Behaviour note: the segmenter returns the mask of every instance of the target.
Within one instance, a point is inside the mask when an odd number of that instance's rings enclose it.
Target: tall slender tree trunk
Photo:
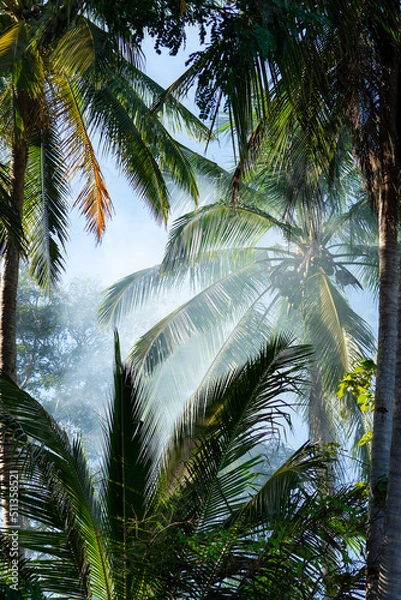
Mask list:
[[[384,519],[386,500],[386,489],[389,471],[396,365],[398,290],[398,282],[399,272],[397,239],[399,204],[398,111],[398,53],[393,46],[385,45],[382,57],[383,70],[381,77],[382,90],[380,127],[381,133],[377,159],[378,181],[377,186],[379,221],[379,274],[380,280],[379,323],[376,392],[373,429],[369,499],[369,516],[367,538],[367,583],[366,596],[367,600],[377,600],[384,525]]]
[[[19,260],[20,256],[18,247],[7,237],[3,256],[0,286],[0,370],[17,383],[16,362],[16,325]],[[21,219],[23,208],[25,175],[27,163],[27,147],[26,140],[24,139],[13,145],[11,167],[11,197]]]
[[[398,279],[397,258],[397,233],[393,217],[386,216],[385,207],[382,206],[379,215],[380,292],[377,379],[371,455],[371,467],[369,491],[369,514],[367,538],[367,600],[376,600],[381,558],[386,489],[389,470],[395,379],[397,332],[397,283]]]
[[[324,452],[328,445],[334,441],[335,437],[331,426],[325,401],[326,401],[323,389],[322,378],[321,372],[318,366],[314,365],[311,371],[311,388],[309,396],[309,421],[310,437],[318,446]],[[329,465],[327,469],[322,469],[320,475],[320,493],[325,496],[332,496],[335,492],[335,474],[333,465]],[[328,599],[332,597],[326,587],[326,578],[330,570],[329,561],[325,561],[323,556],[321,573],[324,587],[324,593],[323,598]]]
[[[398,334],[395,385],[395,398],[393,416],[392,441],[391,447],[388,486],[386,504],[380,574],[378,590],[378,599],[383,600],[401,600],[401,467],[401,376],[401,336]],[[398,319],[398,331],[401,332],[401,301],[399,298]],[[401,286],[399,291],[401,299]]]
[[[17,360],[16,339],[17,305],[17,296],[19,263],[20,255],[19,250],[11,239],[7,236],[4,249],[0,286],[0,371],[17,383],[17,375],[16,364]],[[10,195],[22,222],[25,177],[27,164],[27,141],[25,131],[13,141],[11,160],[11,184]],[[7,500],[11,474],[9,464],[9,457],[12,441],[6,429],[1,427],[2,433],[0,443],[0,485],[2,489],[2,516],[5,529],[21,525],[21,515],[18,515],[18,520],[10,520],[9,504]],[[27,115],[27,102],[21,102],[20,113]]]
[[[3,256],[0,289],[0,367],[1,371],[15,382],[17,382],[16,364],[16,315],[19,261],[19,253],[16,247],[7,239],[6,244],[6,248]]]

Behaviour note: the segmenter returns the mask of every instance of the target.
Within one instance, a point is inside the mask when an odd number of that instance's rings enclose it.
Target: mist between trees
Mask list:
[[[92,459],[99,459],[100,441],[106,406],[112,387],[113,329],[100,326],[98,322],[98,309],[104,291],[96,280],[88,278],[75,278],[54,289],[50,294],[41,290],[30,278],[26,269],[22,269],[20,274],[17,325],[18,373],[20,387],[42,402],[44,406],[71,435],[84,437],[86,449]],[[136,339],[162,315],[162,307],[157,303],[139,312],[136,318],[122,326],[120,333],[122,347],[127,354]]]

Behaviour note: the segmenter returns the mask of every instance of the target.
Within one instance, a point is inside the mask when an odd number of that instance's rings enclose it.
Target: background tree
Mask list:
[[[230,201],[205,206],[178,219],[173,226],[162,265],[126,277],[107,291],[101,310],[104,320],[118,320],[129,310],[190,280],[198,294],[166,316],[137,342],[131,354],[134,363],[155,379],[159,376],[158,367],[191,339],[198,343],[194,358],[198,374],[202,373],[201,365],[204,353],[208,356],[206,372],[201,378],[201,383],[231,366],[241,364],[264,344],[272,330],[291,330],[314,348],[316,360],[310,372],[307,409],[311,438],[323,446],[344,437],[344,432],[334,426],[338,422],[339,408],[336,394],[340,380],[353,361],[373,349],[373,337],[368,326],[349,304],[344,291],[350,287],[362,288],[360,281],[374,285],[377,262],[374,219],[365,201],[347,208],[347,200],[354,203],[358,178],[351,177],[347,186],[345,172],[336,195],[331,195],[324,177],[312,182],[312,176],[300,186],[306,198],[305,202],[300,198],[286,219],[281,218],[290,185],[297,186],[301,180],[283,172],[281,178],[264,173],[264,179],[249,177],[248,204],[245,198],[233,208]],[[179,388],[183,387],[189,362],[179,353],[174,368],[169,361],[160,374],[165,389],[168,370],[180,371]],[[361,427],[360,414],[353,401],[347,408]],[[191,370],[188,385],[193,391],[196,381]],[[313,207],[307,197],[314,195],[319,208]],[[269,238],[278,238],[280,232],[283,237],[269,246]],[[358,442],[362,434],[356,425]],[[201,335],[206,342],[199,342]]]
[[[85,439],[86,450],[92,459],[98,460],[102,422],[105,416],[105,405],[99,401],[107,396],[112,380],[109,371],[107,357],[112,349],[112,336],[110,331],[101,330],[96,323],[100,289],[95,281],[80,279],[74,280],[49,294],[40,289],[29,277],[25,269],[20,277],[18,296],[17,331],[17,366],[22,388],[42,402],[54,419],[70,433],[79,432]]]

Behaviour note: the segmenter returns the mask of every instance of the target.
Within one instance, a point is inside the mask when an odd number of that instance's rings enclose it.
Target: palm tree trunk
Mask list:
[[[334,441],[335,437],[332,430],[325,401],[321,372],[318,366],[313,366],[311,373],[311,388],[309,398],[309,421],[310,437],[313,442],[317,444],[323,453],[329,444]],[[323,469],[319,475],[320,481],[319,480],[320,493],[324,496],[333,496],[335,492],[335,473],[332,465],[329,465],[327,469]],[[324,588],[324,599],[332,597],[326,588],[325,581],[330,569],[328,562],[323,558],[322,567],[321,571]]]
[[[0,288],[0,368],[4,374],[11,378],[15,382],[17,381],[16,364],[16,306],[18,279],[19,261],[19,253],[15,246],[7,240],[3,260]]]
[[[383,534],[386,486],[388,477],[392,429],[394,393],[395,384],[397,331],[397,285],[398,273],[396,264],[398,252],[397,247],[397,235],[396,228],[390,219],[386,219],[385,210],[381,209],[379,217],[380,290],[378,351],[375,408],[374,413],[369,498],[369,513],[367,539],[367,600],[376,600],[377,594]]]
[[[5,243],[0,285],[0,371],[17,383],[16,363],[17,359],[16,341],[17,297],[19,262],[20,255],[19,250],[8,236]],[[11,198],[18,211],[21,221],[23,209],[25,176],[27,164],[27,145],[26,138],[24,133],[13,143],[11,161]],[[9,518],[10,512],[7,498],[11,475],[9,465],[8,456],[11,450],[9,434],[5,431],[3,425],[3,433],[0,445],[0,485],[2,489],[2,516],[5,529],[22,525],[20,514],[17,520]]]
[[[398,290],[398,252],[397,239],[399,200],[398,186],[399,182],[398,119],[398,56],[387,44],[382,57],[383,70],[382,79],[381,118],[380,123],[381,133],[380,148],[377,155],[376,168],[379,172],[379,182],[371,186],[377,190],[377,203],[379,215],[379,274],[380,280],[379,323],[376,390],[371,457],[371,465],[369,499],[369,513],[367,537],[367,577],[366,600],[377,600],[383,534],[386,488],[389,471],[396,365]]]
[[[392,440],[391,447],[388,486],[386,504],[386,513],[384,522],[383,543],[382,547],[380,575],[378,589],[378,599],[383,600],[399,600],[401,596],[401,539],[400,535],[401,529],[401,446],[400,442],[401,438],[401,336],[398,334],[395,387],[395,396],[393,416]],[[399,299],[398,322],[398,331],[401,332],[401,302]],[[400,288],[400,299],[401,297],[401,286]]]
[[[16,362],[16,331],[17,297],[19,262],[19,250],[8,236],[5,243],[0,286],[0,370],[17,383]],[[25,175],[27,163],[27,145],[24,139],[14,144],[12,153],[11,176],[11,196],[21,218],[23,209]]]

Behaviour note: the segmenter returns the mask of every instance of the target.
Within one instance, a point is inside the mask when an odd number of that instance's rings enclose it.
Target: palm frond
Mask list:
[[[107,190],[94,148],[90,139],[87,122],[84,114],[81,93],[74,82],[64,75],[54,77],[54,83],[57,93],[53,96],[56,116],[60,122],[63,156],[68,165],[68,169],[71,176],[78,175],[85,179],[84,184],[75,202],[85,217],[87,224],[87,229],[95,234],[98,241],[100,241],[105,229],[107,218],[111,217],[113,209],[112,202]]]
[[[165,360],[174,350],[178,345],[183,343],[196,333],[205,332],[215,325],[216,321],[234,317],[255,300],[266,287],[266,274],[258,263],[251,263],[221,278],[175,310],[160,321],[139,339],[130,355],[131,360],[141,365],[147,372],[151,373],[161,361]]]
[[[47,288],[59,278],[64,266],[64,259],[63,254],[67,240],[68,215],[68,201],[69,187],[67,183],[63,159],[59,151],[59,141],[55,133],[49,129],[46,133],[42,135],[38,145],[31,144],[28,165],[24,209],[24,221],[30,246],[30,252],[31,272],[40,285]]]
[[[321,359],[320,363],[324,372],[325,383],[328,389],[336,390],[343,373],[348,370],[350,362],[367,350],[371,350],[374,342],[373,335],[365,321],[351,308],[344,297],[336,288],[329,278],[319,273],[308,280],[305,290],[308,300],[309,309],[305,317],[306,340],[312,342],[316,353]],[[320,310],[312,310],[311,303],[318,302],[320,306]]]
[[[3,32],[0,38],[0,73],[4,76],[8,76],[11,66],[11,69],[15,68],[21,60],[26,49],[27,37],[26,27],[24,23],[15,23]]]
[[[157,425],[142,386],[133,372],[121,363],[118,337],[115,333],[115,366],[113,400],[109,410],[108,420],[105,430],[105,455],[103,477],[104,486],[103,491],[108,519],[108,526],[111,530],[109,550],[112,558],[116,592],[119,598],[129,598],[134,572],[130,565],[130,557],[137,533],[132,534],[145,519],[152,497],[155,478],[155,466],[158,461],[158,446],[155,436]]]
[[[211,260],[209,253],[198,256],[195,265],[188,264],[184,261],[175,261],[174,267],[167,270],[158,265],[128,275],[105,290],[102,302],[99,308],[99,319],[102,324],[117,323],[135,309],[145,306],[149,301],[159,301],[167,296],[172,290],[177,291],[181,290],[183,286],[190,284],[195,293],[226,277],[236,269],[260,261],[268,261],[269,257],[261,250],[235,248],[217,251]]]
[[[158,218],[168,219],[169,197],[164,179],[164,170],[196,200],[198,193],[197,185],[190,164],[178,144],[163,125],[160,119],[145,102],[146,95],[141,94],[145,88],[150,89],[150,80],[144,76],[127,61],[120,57],[117,64],[117,58],[103,31],[88,21],[82,21],[80,32],[77,27],[69,33],[68,48],[75,43],[78,55],[84,55],[83,43],[92,45],[93,65],[87,71],[82,81],[82,93],[86,100],[86,107],[91,116],[92,127],[97,129],[100,133],[102,143],[106,149],[111,149],[130,184],[145,197],[152,212]],[[189,111],[182,110],[192,130],[197,122],[194,116],[190,119]],[[179,106],[176,101],[170,105]]]
[[[107,495],[109,508],[121,501],[121,490],[124,488],[126,506],[119,511],[118,515],[111,511],[115,518],[122,518],[122,514],[126,514],[126,519],[142,520],[145,515],[147,503],[144,499],[150,497],[153,482],[155,465],[158,461],[158,447],[155,441],[155,432],[157,425],[157,421],[138,376],[129,368],[123,365],[119,353],[119,341],[116,333],[116,359],[114,382],[113,400],[109,412],[108,421],[105,431],[105,445],[106,449],[105,466],[105,480],[107,484],[105,491]]]
[[[160,276],[160,265],[152,267],[130,274],[109,287],[105,292],[99,308],[99,319],[102,324],[117,323],[134,309],[147,303],[149,299],[158,298],[163,294],[163,288],[164,280]],[[181,278],[172,278],[168,280],[179,287]]]
[[[39,489],[24,496],[25,502],[24,511],[26,516],[40,523],[48,524],[49,512],[47,502],[43,503],[42,498],[49,498],[53,489],[56,494],[56,502],[61,501],[63,509],[67,511],[65,518],[71,518],[77,535],[82,537],[85,541],[84,561],[77,572],[83,576],[87,563],[91,564],[90,587],[99,599],[112,600],[112,584],[108,560],[101,534],[104,525],[102,521],[102,509],[96,496],[83,451],[82,444],[78,441],[70,443],[66,434],[40,405],[3,376],[0,380],[0,405],[2,414],[11,416],[17,422],[23,433],[31,438],[38,444],[36,456],[44,459],[44,467],[51,476],[55,478],[53,487],[48,487],[48,482],[44,476],[39,484]],[[56,585],[56,564],[54,564],[52,576],[49,586]],[[48,553],[58,555],[57,545],[56,548],[46,548]],[[27,544],[32,543],[33,532],[27,536]],[[62,483],[61,498],[57,496],[60,489],[56,481]],[[58,510],[51,509],[51,516],[60,514]],[[34,467],[39,463],[36,458],[33,462]],[[34,477],[33,482],[34,489],[37,481]]]
[[[199,335],[194,335],[183,345],[177,348],[173,355],[163,362],[152,375],[151,379],[147,384],[151,390],[151,394],[157,396],[169,419],[173,421],[181,414],[182,406],[192,402],[202,388],[207,389],[208,384],[224,374],[227,370],[231,371],[245,364],[247,360],[256,357],[261,348],[268,342],[272,335],[272,325],[269,318],[269,310],[262,304],[254,302],[238,320],[222,323]]]
[[[284,516],[288,507],[293,491],[301,489],[306,483],[309,487],[317,478],[317,472],[327,467],[327,458],[320,454],[315,445],[306,443],[297,450],[272,474],[266,480],[254,496],[241,507],[235,511],[225,523],[225,527],[229,527],[239,520],[243,520],[253,527],[267,530],[271,529],[274,522]]]
[[[286,401],[280,397],[286,392],[295,390],[298,370],[304,367],[309,354],[308,349],[292,347],[289,339],[281,338],[269,343],[258,357],[224,378],[210,384],[199,392],[191,405],[187,406],[181,421],[178,425],[168,457],[174,459],[172,463],[167,459],[166,464],[176,465],[177,470],[171,470],[168,479],[183,478],[179,488],[183,487],[179,494],[182,500],[185,518],[198,519],[200,528],[213,522],[216,526],[239,506],[250,490],[257,472],[256,467],[260,462],[260,457],[253,452],[258,444],[270,436],[275,436],[280,422],[287,422]]]
[[[176,261],[190,264],[195,262],[198,256],[205,257],[208,252],[212,256],[215,251],[219,249],[249,247],[254,246],[271,227],[280,223],[274,217],[262,211],[246,207],[239,207],[233,208],[223,204],[215,204],[204,207],[177,219],[172,228],[166,250],[165,257],[162,264],[162,269],[168,270],[173,267]]]

